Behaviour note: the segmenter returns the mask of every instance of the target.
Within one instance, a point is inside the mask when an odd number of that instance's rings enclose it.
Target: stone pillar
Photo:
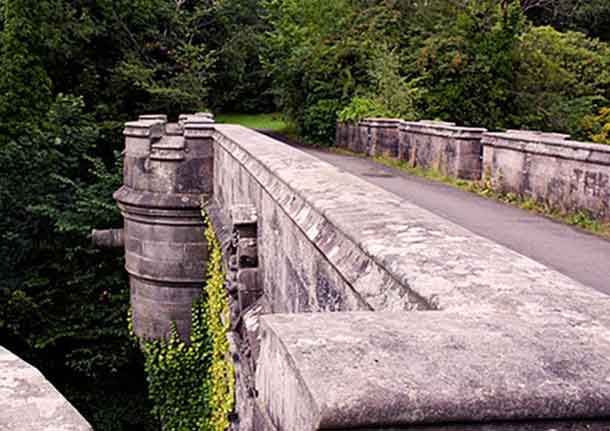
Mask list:
[[[346,144],[346,148],[353,151],[354,148],[358,148],[358,142],[360,138],[360,129],[358,123],[354,123],[350,122],[351,123],[347,123],[348,127],[348,134]]]
[[[349,132],[349,123],[337,121],[336,124],[336,131],[335,146],[338,148],[348,148]]]
[[[407,125],[404,121],[399,125],[398,140],[398,153],[397,158],[400,160],[409,161],[411,158],[410,154],[412,150],[411,145],[410,136],[407,132]]]
[[[146,339],[167,337],[173,323],[183,339],[188,339],[191,329],[191,310],[193,301],[201,295],[208,253],[201,210],[202,199],[207,199],[212,193],[213,146],[212,142],[213,120],[202,115],[181,117],[180,124],[168,124],[164,116],[143,116],[136,122],[127,123],[125,128],[124,185],[114,195],[124,217],[124,238],[126,257],[126,269],[130,277],[131,301],[134,331],[137,335]]]
[[[358,122],[357,125],[358,129],[357,138],[352,144],[351,150],[358,153],[363,153],[368,154],[368,149],[370,145],[371,133],[370,122],[365,119]]]
[[[369,127],[369,144],[367,150],[368,155],[373,156],[398,157],[399,137],[399,127],[403,121],[399,119],[377,118],[369,118],[365,120]]]

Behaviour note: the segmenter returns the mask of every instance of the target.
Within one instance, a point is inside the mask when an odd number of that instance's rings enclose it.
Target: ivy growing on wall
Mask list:
[[[229,346],[227,338],[229,327],[229,308],[222,262],[222,250],[213,228],[204,214],[208,226],[205,233],[210,253],[207,271],[207,278],[202,299],[194,304],[192,309],[193,317],[192,332],[189,344],[183,341],[174,327],[168,340],[151,340],[142,343],[146,359],[145,368],[148,376],[149,396],[154,405],[153,412],[161,421],[164,431],[225,431],[229,425],[229,413],[233,410],[234,400],[234,370],[229,358]]]

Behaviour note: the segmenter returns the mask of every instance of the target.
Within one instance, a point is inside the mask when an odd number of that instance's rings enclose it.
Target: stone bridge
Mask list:
[[[182,334],[189,334],[191,303],[202,283],[207,252],[199,210],[202,199],[224,247],[232,306],[232,343],[236,374],[236,429],[261,431],[378,430],[577,431],[610,429],[610,297],[525,256],[470,231],[298,149],[241,126],[215,124],[208,114],[182,116],[178,124],[169,124],[164,116],[145,116],[126,126],[125,185],[115,195],[125,217],[125,230],[95,233],[99,243],[125,245],[136,333],[145,337],[165,337],[174,321]],[[481,160],[470,156],[465,172],[469,175]]]

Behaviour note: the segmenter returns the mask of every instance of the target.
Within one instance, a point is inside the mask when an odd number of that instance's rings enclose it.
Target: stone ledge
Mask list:
[[[403,121],[404,120],[393,118],[365,118],[359,122],[359,125],[366,126],[374,128],[399,128]]]
[[[564,159],[580,161],[604,165],[610,165],[610,145],[573,141],[565,139],[556,134],[543,134],[507,132],[509,133],[484,133],[482,141],[483,145],[496,148],[503,148],[525,153],[535,154]]]
[[[480,140],[484,133],[487,132],[487,129],[481,128],[465,127],[457,126],[453,123],[438,122],[430,121],[420,121],[416,122],[404,122],[401,128],[402,131],[407,133],[422,134],[433,136],[447,137],[454,139],[459,139]]]
[[[310,241],[315,244],[323,255],[351,285],[355,292],[361,297],[365,307],[372,309],[382,309],[389,306],[396,310],[429,309],[429,305],[398,280],[392,278],[391,274],[360,249],[357,243],[343,232],[311,203],[307,196],[311,190],[304,190],[294,186],[275,170],[275,166],[282,166],[296,174],[302,179],[318,182],[330,174],[336,181],[339,170],[319,160],[263,135],[240,126],[218,125],[215,140],[216,144],[245,168],[254,179],[260,184]]]
[[[88,423],[76,410],[45,378],[38,370],[0,346],[0,431],[92,431],[92,427]]]
[[[446,429],[440,424],[500,421],[526,421],[516,428],[471,425],[460,428],[469,430],[502,429],[539,429],[536,420],[558,420],[551,428],[557,431],[587,429],[586,419],[610,418],[610,329],[597,320],[553,312],[522,316],[476,309],[460,313],[338,313],[271,315],[261,317],[262,341],[256,380],[260,402],[265,406],[277,429],[283,431],[308,431],[330,429],[392,428],[436,423],[435,429]],[[603,429],[610,429],[610,421],[604,421]]]

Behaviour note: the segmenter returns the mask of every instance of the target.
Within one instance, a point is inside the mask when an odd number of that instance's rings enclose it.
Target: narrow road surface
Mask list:
[[[326,151],[300,146],[298,148],[341,169],[395,194],[408,201],[460,225],[473,232],[496,242],[546,265],[584,284],[610,295],[610,241],[606,240],[572,227],[506,204],[487,199],[440,183],[413,176],[399,170],[384,166],[368,158],[340,155]],[[268,133],[270,136],[292,145],[296,144],[276,134]]]

